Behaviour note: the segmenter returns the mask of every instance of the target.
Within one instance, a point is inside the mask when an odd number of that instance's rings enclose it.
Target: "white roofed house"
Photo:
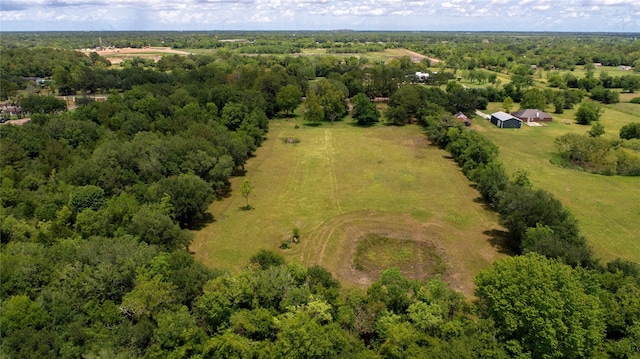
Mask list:
[[[507,113],[500,111],[492,114],[491,117],[491,122],[495,125],[500,128],[522,128],[522,120],[519,119]]]

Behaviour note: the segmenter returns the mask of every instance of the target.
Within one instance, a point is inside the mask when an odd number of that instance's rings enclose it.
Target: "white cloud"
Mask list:
[[[619,31],[619,23],[626,22],[626,31],[640,32],[640,0],[431,0],[236,0],[0,0],[0,29],[21,30],[38,29],[34,18],[60,23],[61,28],[79,30],[92,29],[96,27],[115,28],[124,30],[149,29],[187,30],[199,25],[210,24],[216,29],[225,24],[232,24],[235,29],[260,29],[261,24],[269,24],[270,28],[289,28],[293,23],[301,29],[333,29],[354,26],[363,30],[407,29],[416,30],[475,30],[510,30]],[[520,19],[533,11],[538,19],[551,18],[554,22],[544,21],[534,24],[523,23]],[[559,18],[575,18],[584,17],[585,21],[563,21]]]
[[[258,14],[253,14],[248,20],[249,22],[256,23],[268,23],[272,22],[272,21],[270,17],[265,15],[266,14],[256,13]]]

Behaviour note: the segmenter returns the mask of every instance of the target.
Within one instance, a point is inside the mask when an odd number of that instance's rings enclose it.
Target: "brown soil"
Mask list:
[[[314,263],[330,268],[335,268],[334,275],[344,284],[366,287],[378,279],[381,273],[377,270],[357,270],[354,265],[354,259],[359,241],[368,234],[375,233],[398,239],[414,242],[414,247],[428,246],[436,251],[446,264],[446,270],[440,277],[456,289],[470,296],[473,288],[472,276],[463,273],[459,265],[455,264],[456,259],[451,258],[445,247],[441,245],[440,231],[441,225],[434,223],[423,223],[408,215],[395,215],[370,211],[361,211],[346,214],[335,217],[310,230],[308,235],[301,242],[301,246],[292,250],[300,254],[300,258],[305,262],[305,255],[314,257]],[[402,273],[409,278],[423,280],[433,277],[433,263],[425,257],[410,268],[401,268]],[[337,244],[338,248],[326,248]],[[418,251],[415,255],[420,256],[422,251]]]
[[[440,62],[441,62],[441,60],[423,55],[413,51],[411,51],[407,49],[403,49],[403,50],[406,54],[408,56],[414,61],[420,61],[423,59],[429,59],[431,63],[432,64],[436,64]]]
[[[170,47],[147,47],[145,48],[117,48],[104,50],[100,51],[95,51],[101,56],[117,54],[130,54],[153,53],[162,53],[173,54],[188,55],[192,53],[183,51],[171,49]],[[93,50],[88,50],[84,52],[93,52]]]

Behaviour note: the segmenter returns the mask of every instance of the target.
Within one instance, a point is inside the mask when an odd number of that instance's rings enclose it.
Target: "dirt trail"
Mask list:
[[[85,52],[96,52],[102,56],[106,55],[121,54],[129,54],[152,53],[163,53],[174,54],[187,55],[191,54],[190,52],[175,50],[169,47],[155,47],[135,48],[116,48],[97,51],[91,50],[85,50]]]
[[[403,49],[406,54],[413,60],[415,60],[419,61],[423,59],[429,59],[429,60],[432,64],[436,64],[442,61],[442,60],[435,58],[429,57],[413,51],[411,51],[407,49]]]

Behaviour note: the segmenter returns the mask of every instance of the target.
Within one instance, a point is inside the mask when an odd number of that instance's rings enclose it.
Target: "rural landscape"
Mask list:
[[[3,32],[0,38],[0,358],[640,358],[640,33],[366,32],[340,31],[80,32]]]

